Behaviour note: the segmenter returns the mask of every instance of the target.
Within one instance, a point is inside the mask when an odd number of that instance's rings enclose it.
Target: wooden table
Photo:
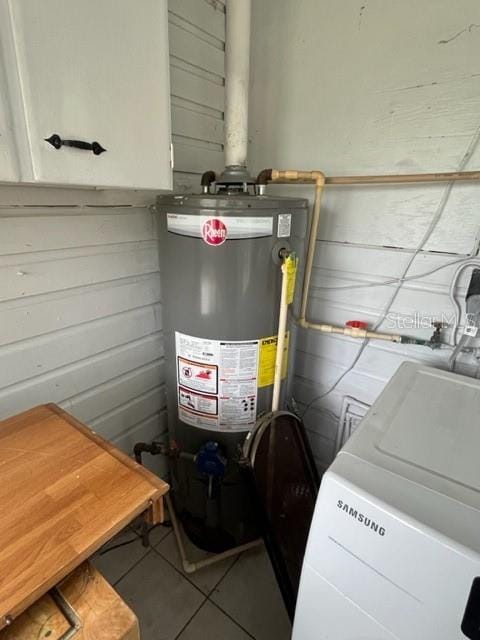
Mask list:
[[[75,613],[78,629],[74,636],[74,640],[139,640],[139,627],[137,618],[134,614],[98,571],[86,561],[59,584],[56,591]],[[67,615],[62,612],[63,602],[60,606],[50,593],[43,596],[23,613],[9,626],[0,631],[0,640],[60,640],[72,627]]]
[[[9,624],[22,612],[85,560],[136,516],[148,509],[150,523],[155,524],[163,520],[163,496],[168,490],[168,485],[54,404],[40,406],[0,422],[0,629]]]

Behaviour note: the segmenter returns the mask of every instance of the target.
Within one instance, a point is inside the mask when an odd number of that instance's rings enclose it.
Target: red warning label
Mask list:
[[[177,367],[178,416],[184,423],[201,428],[222,431],[245,431],[253,426],[256,418],[259,340],[228,341],[197,337],[175,332]]]
[[[192,390],[200,391],[204,393],[217,394],[218,390],[218,366],[210,364],[197,362],[180,357],[178,357],[178,381],[180,385]]]
[[[189,412],[206,416],[217,416],[218,412],[218,400],[216,396],[211,396],[197,393],[182,387],[178,387],[178,399],[179,407]]]

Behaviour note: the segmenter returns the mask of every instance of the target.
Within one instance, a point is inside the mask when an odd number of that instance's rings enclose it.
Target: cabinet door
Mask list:
[[[0,0],[6,4],[12,34],[16,69],[9,69],[17,78],[21,100],[12,107],[23,111],[28,149],[19,149],[19,153],[23,180],[52,184],[163,189],[171,189],[169,80],[168,63],[167,0]],[[45,140],[55,134],[61,139],[89,143],[96,142],[107,151],[95,155],[91,150],[65,146],[57,149]]]
[[[11,116],[9,112],[8,106],[0,90],[0,181],[5,182],[17,182],[19,178],[17,162],[15,151],[15,146],[12,131],[12,125]],[[4,86],[4,76],[0,64],[0,87]]]
[[[3,17],[0,4],[0,182],[16,182],[20,179],[19,172],[18,161],[16,151],[16,141],[14,135],[14,123],[9,101],[9,90],[6,71],[8,67],[8,61],[6,55],[8,52],[8,32],[6,37],[2,37],[1,26]]]

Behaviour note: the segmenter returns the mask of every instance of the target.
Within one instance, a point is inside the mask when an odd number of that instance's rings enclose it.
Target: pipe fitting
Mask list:
[[[350,328],[346,327],[344,334],[345,335],[355,338],[370,339],[374,339],[398,343],[402,343],[402,336],[395,334],[388,334],[379,332],[356,328]]]
[[[272,169],[263,169],[258,175],[256,180],[256,184],[259,186],[266,186],[268,182],[272,181]]]
[[[401,335],[383,333],[356,327],[344,327],[322,323],[320,324],[308,322],[305,318],[298,318],[296,321],[301,328],[314,330],[326,333],[342,335],[357,339],[375,339],[399,343],[404,342],[404,340]]]
[[[139,442],[134,445],[133,451],[135,459],[138,464],[142,464],[142,453],[149,453],[152,455],[161,455],[159,454],[167,455],[168,448],[162,443],[157,442],[153,441],[153,442],[149,444],[144,442]]]
[[[210,192],[210,187],[212,183],[216,181],[216,173],[212,170],[210,170],[203,173],[201,179],[202,193],[206,194]]]
[[[312,171],[284,170],[271,169],[271,182],[291,182],[310,183],[314,183],[318,186],[324,187],[326,179],[324,173],[316,170]]]
[[[161,455],[173,459],[180,458],[194,461],[196,456],[188,452],[181,451],[177,446],[169,446],[161,442],[154,441],[149,444],[144,442],[139,442],[134,445],[133,451],[135,459],[138,464],[142,464],[142,453],[148,453],[152,455]]]

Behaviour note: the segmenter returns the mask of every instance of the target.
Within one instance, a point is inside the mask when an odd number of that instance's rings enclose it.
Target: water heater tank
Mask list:
[[[236,462],[246,434],[253,426],[259,414],[270,409],[272,390],[281,282],[281,250],[295,251],[302,266],[307,226],[307,201],[301,199],[220,193],[203,195],[161,196],[157,201],[160,225],[160,246],[168,412],[170,443],[183,454],[174,459],[171,470],[173,495],[176,509],[190,538],[201,547],[216,551],[248,541],[258,534],[249,498]],[[227,462],[225,474],[216,476],[214,460],[211,474],[199,464],[199,451],[205,459],[205,444],[213,441]]]

